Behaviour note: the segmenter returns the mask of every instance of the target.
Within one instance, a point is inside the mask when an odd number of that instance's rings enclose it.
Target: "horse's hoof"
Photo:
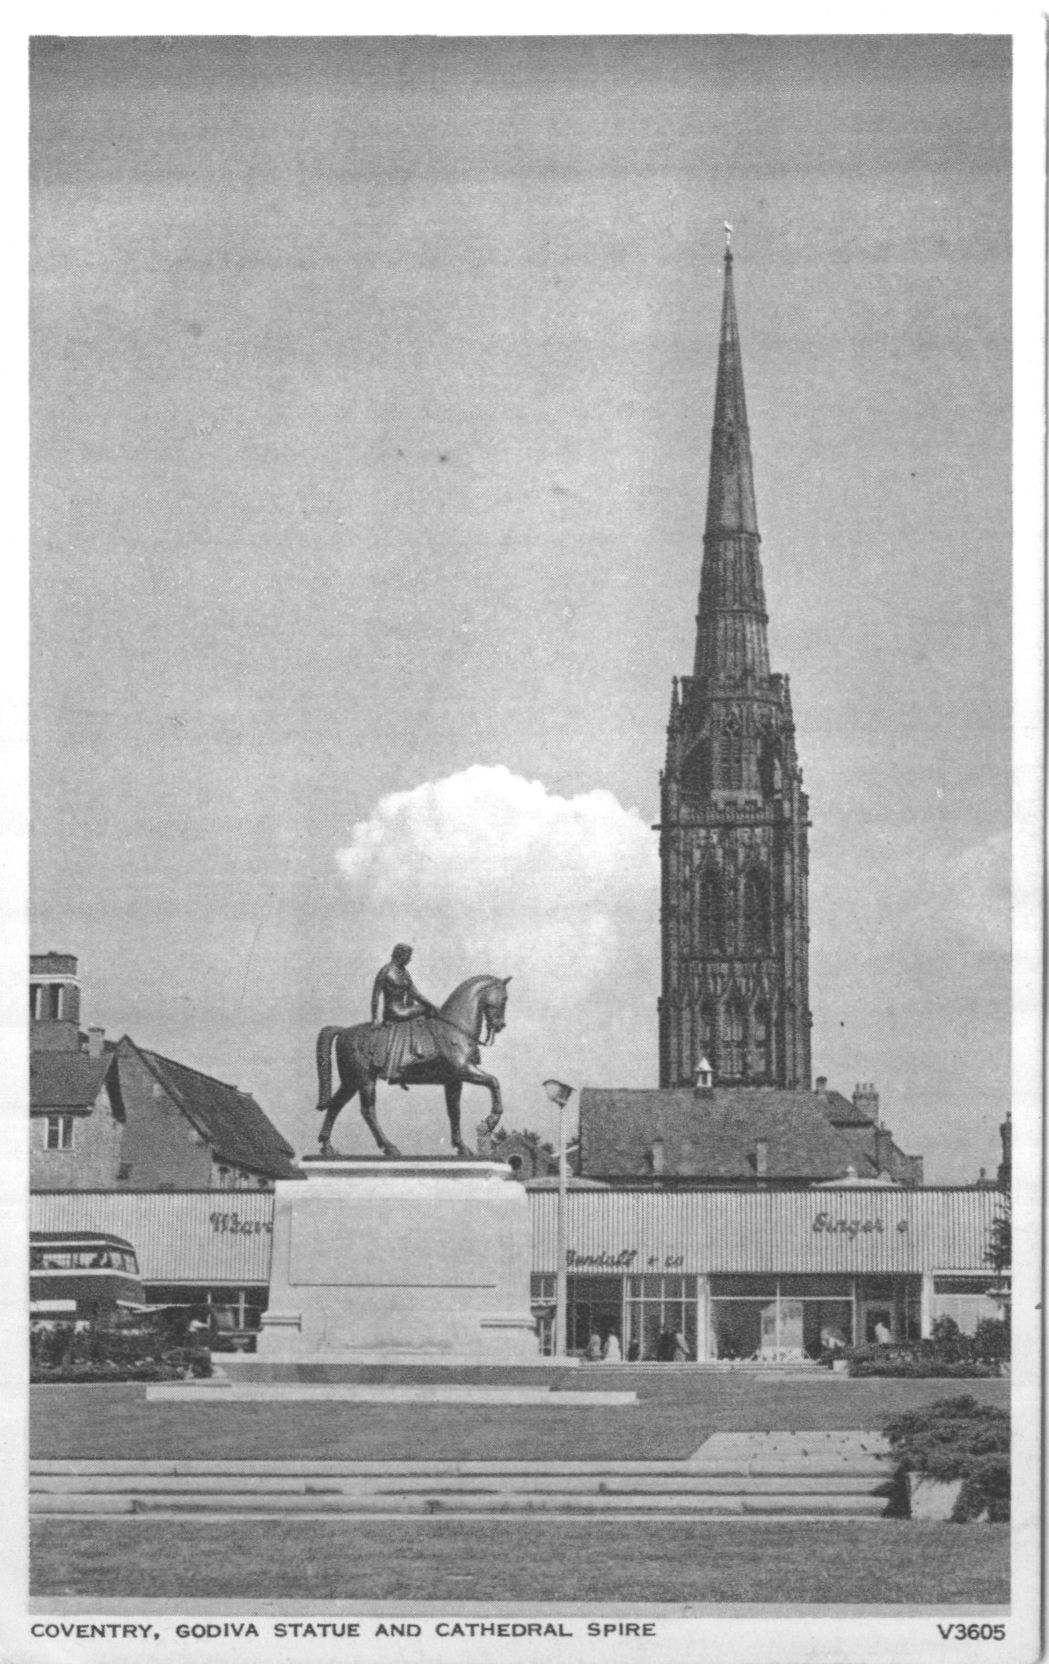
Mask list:
[[[471,1148],[464,1143],[458,1143],[455,1148],[459,1157],[473,1158],[475,1153]]]
[[[389,1145],[384,1147],[383,1154],[386,1159],[397,1160],[402,1159],[400,1150],[395,1146]]]

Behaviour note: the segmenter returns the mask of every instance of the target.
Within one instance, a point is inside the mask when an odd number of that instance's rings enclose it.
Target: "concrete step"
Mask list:
[[[811,1494],[765,1498],[727,1494],[694,1497],[668,1496],[586,1496],[553,1494],[546,1496],[411,1496],[335,1497],[328,1495],[252,1495],[215,1493],[209,1496],[42,1496],[31,1500],[30,1518],[173,1516],[205,1518],[336,1516],[349,1519],[379,1516],[492,1515],[506,1517],[556,1515],[693,1517],[704,1516],[880,1518],[886,1514],[886,1499],[861,1495],[831,1497]]]
[[[132,1475],[31,1476],[30,1495],[186,1495],[219,1493],[261,1495],[299,1494],[384,1495],[485,1494],[698,1495],[803,1493],[816,1494],[867,1494],[888,1478],[882,1469],[872,1476],[796,1474],[765,1476],[683,1474],[558,1476],[529,1474],[439,1475],[422,1478],[396,1474],[347,1476],[157,1475],[145,1479]]]

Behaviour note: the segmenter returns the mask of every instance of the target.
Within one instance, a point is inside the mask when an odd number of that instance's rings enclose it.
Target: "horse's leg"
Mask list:
[[[491,1110],[484,1123],[485,1128],[489,1135],[494,1131],[502,1117],[503,1113],[499,1081],[496,1077],[482,1070],[475,1064],[469,1064],[461,1071],[461,1082],[480,1085],[488,1088],[491,1098]]]
[[[470,1148],[463,1140],[461,1133],[460,1110],[462,1087],[462,1080],[455,1078],[446,1081],[444,1086],[447,1112],[449,1120],[452,1146],[460,1156],[472,1156],[474,1152]]]
[[[320,1152],[322,1156],[330,1156],[334,1154],[330,1141],[331,1134],[339,1114],[347,1102],[351,1100],[357,1090],[355,1086],[343,1083],[323,1107],[326,1111],[319,1136]]]
[[[384,1136],[379,1126],[376,1113],[376,1082],[374,1077],[370,1075],[360,1084],[360,1110],[363,1118],[384,1156],[391,1159],[399,1159],[402,1152]]]

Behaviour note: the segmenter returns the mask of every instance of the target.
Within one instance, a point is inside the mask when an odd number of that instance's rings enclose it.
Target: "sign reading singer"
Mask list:
[[[861,1234],[884,1233],[885,1227],[883,1219],[878,1215],[865,1218],[840,1216],[836,1218],[826,1211],[820,1211],[813,1220],[812,1229],[814,1233],[843,1234],[853,1239]],[[900,1218],[895,1227],[898,1233],[905,1234],[908,1229],[908,1221]]]

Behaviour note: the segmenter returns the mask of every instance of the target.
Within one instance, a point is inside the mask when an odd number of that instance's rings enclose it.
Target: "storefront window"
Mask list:
[[[920,1284],[917,1278],[858,1278],[811,1275],[785,1275],[778,1278],[711,1276],[711,1353],[718,1358],[769,1361],[819,1357],[822,1352],[842,1349],[855,1341],[917,1338],[920,1333]]]
[[[531,1278],[531,1308],[537,1324],[540,1354],[545,1357],[553,1355],[556,1312],[556,1277],[552,1275],[541,1275],[533,1274]]]
[[[568,1278],[568,1312],[567,1335],[569,1353],[583,1354],[591,1350],[596,1335],[603,1351],[611,1334],[616,1334],[624,1358],[627,1351],[623,1344],[623,1278],[615,1276],[578,1276]]]
[[[625,1321],[625,1356],[628,1361],[693,1361],[698,1355],[696,1278],[683,1276],[646,1275],[627,1278]]]
[[[979,1322],[986,1319],[1002,1319],[1001,1303],[991,1297],[991,1291],[999,1286],[997,1280],[989,1276],[971,1277],[957,1275],[934,1277],[934,1317],[946,1316],[953,1320],[963,1334],[974,1334]]]

